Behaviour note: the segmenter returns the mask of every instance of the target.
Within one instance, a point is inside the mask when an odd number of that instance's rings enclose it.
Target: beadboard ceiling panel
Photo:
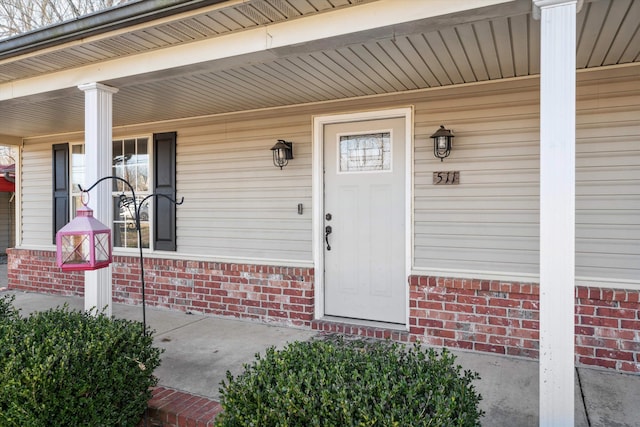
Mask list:
[[[355,35],[352,43],[347,40],[325,48],[322,43],[299,46],[294,50],[275,53],[271,59],[248,60],[228,66],[213,63],[175,72],[104,82],[120,89],[114,97],[114,126],[340,99],[539,74],[540,22],[533,19],[529,0],[516,0],[521,12],[510,15],[462,19],[452,18],[448,25],[442,21],[416,22],[406,31]],[[187,43],[345,7],[356,8],[367,0],[248,0],[144,28],[135,28],[131,31],[16,60],[0,62],[0,83],[77,67]],[[577,69],[638,62],[640,58],[640,0],[587,0],[577,19]],[[0,104],[1,134],[28,136],[57,132],[81,130],[83,125],[83,93],[51,94],[47,97],[8,101]]]

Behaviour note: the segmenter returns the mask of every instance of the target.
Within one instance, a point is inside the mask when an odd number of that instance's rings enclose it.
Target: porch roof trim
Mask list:
[[[97,12],[75,19],[28,32],[2,40],[0,44],[0,60],[6,59],[40,50],[49,47],[55,46],[139,24],[159,19],[167,16],[229,1],[230,0],[146,0],[133,2],[109,9]]]

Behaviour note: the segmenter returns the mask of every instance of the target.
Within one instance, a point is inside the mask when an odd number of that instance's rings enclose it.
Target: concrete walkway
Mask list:
[[[243,364],[253,362],[256,354],[273,345],[280,348],[292,341],[309,339],[315,335],[314,331],[277,327],[249,322],[224,319],[151,308],[147,308],[147,323],[155,332],[156,345],[165,349],[161,365],[155,372],[161,386],[213,399],[219,399],[219,385],[227,370],[237,374],[242,372]],[[508,357],[457,351],[457,362],[465,369],[477,371],[482,378],[475,385],[484,398],[481,405],[486,412],[483,426],[538,426],[538,362]],[[576,426],[640,426],[640,376],[586,368],[576,368],[575,413]],[[15,304],[24,314],[66,304],[71,308],[83,309],[82,298],[54,296],[31,293],[13,292],[16,296]],[[142,307],[114,304],[113,316],[134,320],[142,320]],[[0,277],[4,266],[0,265]],[[0,289],[4,286],[0,278]]]

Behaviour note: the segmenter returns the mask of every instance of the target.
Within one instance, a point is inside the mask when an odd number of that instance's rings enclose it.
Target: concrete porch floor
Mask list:
[[[175,412],[165,425],[174,426],[187,425],[187,414],[197,414],[202,419],[219,412],[219,387],[228,370],[235,375],[242,372],[243,364],[253,362],[256,353],[262,353],[270,346],[282,347],[295,340],[307,340],[316,335],[315,331],[272,326],[257,323],[163,310],[148,307],[146,311],[148,325],[155,330],[156,345],[164,349],[161,366],[155,372],[159,382],[152,404],[158,407],[176,406]],[[538,361],[488,354],[454,351],[458,363],[465,369],[477,371],[482,378],[474,384],[483,397],[481,406],[486,412],[482,425],[487,426],[538,426]],[[640,419],[640,376],[580,367],[575,370],[575,426],[637,426]],[[0,265],[0,294],[10,292],[16,295],[15,304],[25,314],[66,304],[73,309],[83,309],[83,298],[56,296],[2,290],[7,274],[2,272],[4,266]],[[142,307],[114,304],[113,316],[142,321]]]

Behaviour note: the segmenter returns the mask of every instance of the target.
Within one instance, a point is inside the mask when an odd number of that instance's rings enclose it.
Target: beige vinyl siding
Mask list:
[[[416,103],[414,200],[415,268],[420,271],[451,272],[479,276],[487,272],[516,277],[537,276],[539,267],[539,107],[537,80],[530,79],[531,88],[522,87],[515,100],[508,88],[513,83],[479,86],[466,90],[476,92],[460,101],[456,89],[451,89],[455,102],[443,91],[444,101],[439,104],[440,112],[430,103]],[[636,282],[640,279],[640,78],[637,67],[579,74],[577,95],[576,188],[576,275],[578,280]],[[437,127],[441,123],[455,131],[452,155],[442,163],[433,157],[429,136]],[[460,170],[460,186],[433,186],[431,177],[432,171]]]
[[[520,265],[537,263],[537,148],[530,134],[537,129],[536,107],[537,81],[514,81],[502,91],[495,85],[361,99],[262,112],[196,119],[178,127],[177,184],[179,196],[185,196],[185,205],[178,207],[178,252],[217,258],[240,258],[312,262],[311,163],[312,115],[416,105],[416,241],[423,237],[422,253],[457,238],[460,254],[466,251],[470,260],[475,256],[475,248],[488,243],[487,235],[478,239],[463,235],[474,229],[474,219],[468,215],[460,220],[458,236],[434,233],[441,219],[428,211],[429,219],[420,221],[420,197],[425,198],[423,191],[431,189],[431,171],[442,168],[431,153],[431,141],[428,137],[440,123],[448,124],[451,111],[467,121],[469,127],[480,140],[468,145],[467,150],[485,150],[477,157],[456,150],[458,158],[474,165],[467,167],[479,182],[487,181],[483,196],[473,195],[482,185],[457,187],[459,200],[446,197],[441,200],[439,210],[460,211],[454,207],[460,200],[492,197],[495,205],[486,223],[493,222],[491,237],[496,248],[481,254],[480,263],[489,263],[497,252],[510,250],[514,244],[528,249],[524,255],[514,252],[515,258],[507,262]],[[512,118],[508,129],[503,129],[501,139],[496,141],[494,129],[485,123],[491,120],[490,111],[483,110],[486,103],[500,104],[511,100]],[[279,138],[294,142],[294,159],[282,171],[272,165],[270,148]],[[505,141],[510,141],[527,168],[515,165],[513,156],[509,160],[511,169],[487,175],[487,168],[499,169],[500,160],[493,159]],[[467,94],[480,92],[478,112],[484,117],[468,118]],[[518,188],[510,189],[504,180],[525,181],[529,191],[524,197]],[[512,213],[514,201],[523,205],[520,212]],[[522,87],[529,89],[528,99],[522,99]],[[298,202],[304,205],[303,215],[297,215]],[[524,226],[524,237],[516,237]],[[512,193],[509,200],[505,200],[506,191]],[[427,210],[435,207],[432,202]]]
[[[22,246],[40,246],[53,244],[52,217],[52,141],[40,142],[26,145],[22,148],[21,189],[21,206],[22,210],[21,225]]]
[[[454,275],[460,271],[474,274],[481,272],[498,272],[511,275],[534,274],[538,272],[539,171],[538,116],[539,104],[537,80],[530,80],[498,86],[488,85],[440,94],[445,102],[434,100],[416,104],[414,204],[415,257],[414,268]],[[430,136],[440,124],[452,129],[455,135],[451,156],[441,162],[433,156],[433,144]],[[460,185],[432,185],[432,173],[438,171],[460,171]]]
[[[578,91],[576,184],[576,274],[579,279],[618,279],[638,282],[640,278],[640,75],[634,67],[627,71],[628,76],[621,71],[611,76],[609,83],[600,83],[586,73]]]
[[[177,164],[177,185],[179,196],[184,196],[186,202],[177,209],[178,249],[180,253],[201,254],[222,258],[249,258],[271,260],[311,261],[311,120],[309,114],[296,114],[292,109],[284,114],[258,119],[246,117],[219,120],[213,119],[208,123],[178,129]],[[294,158],[282,171],[273,165],[270,149],[279,138],[294,142]],[[299,203],[303,203],[303,214],[299,215],[296,210]]]
[[[186,258],[231,260],[312,265],[312,116],[414,105],[413,248],[413,272],[473,277],[508,277],[537,280],[539,257],[539,81],[534,77],[392,95],[192,119],[114,129],[114,138],[177,131],[177,193],[186,200],[177,209],[177,256]],[[640,267],[640,66],[578,73],[576,228],[576,277],[602,282],[639,283]],[[26,141],[23,159],[23,245],[51,245],[51,144],[83,138],[80,134]],[[455,132],[452,155],[442,162],[433,157],[431,135],[442,124]],[[282,170],[272,165],[270,149],[279,138],[294,142],[294,159]],[[459,186],[433,186],[433,171],[461,171]],[[303,216],[297,213],[297,204],[303,203]]]

